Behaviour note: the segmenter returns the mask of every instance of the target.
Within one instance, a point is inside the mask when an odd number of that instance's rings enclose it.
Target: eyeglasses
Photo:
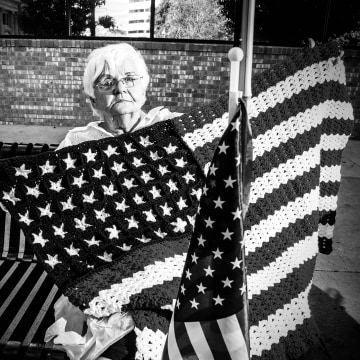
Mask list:
[[[118,80],[112,77],[108,76],[100,78],[95,85],[97,87],[100,92],[104,92],[113,91],[116,87],[119,81],[120,82],[126,87],[124,88],[130,88],[134,86],[134,81],[143,78],[142,76],[137,76],[133,75],[135,76],[127,76]]]

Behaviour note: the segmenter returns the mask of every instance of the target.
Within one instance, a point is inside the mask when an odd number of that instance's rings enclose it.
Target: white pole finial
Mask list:
[[[237,107],[238,103],[238,99],[241,95],[239,91],[239,81],[240,67],[240,63],[244,56],[242,49],[238,47],[232,47],[228,53],[228,57],[231,63],[230,72],[230,76],[229,99],[229,122],[235,114]]]

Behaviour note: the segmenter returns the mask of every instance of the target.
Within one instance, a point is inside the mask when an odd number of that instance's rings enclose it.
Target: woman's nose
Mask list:
[[[120,79],[116,84],[114,89],[114,93],[117,94],[124,92],[128,91],[127,90],[124,84]]]

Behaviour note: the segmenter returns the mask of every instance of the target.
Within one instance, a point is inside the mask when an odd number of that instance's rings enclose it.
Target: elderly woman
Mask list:
[[[90,122],[84,127],[79,127],[71,129],[58,148],[74,145],[85,141],[98,139],[106,137],[119,135],[125,132],[132,132],[160,121],[166,120],[179,115],[178,113],[172,113],[167,109],[160,107],[155,108],[146,114],[141,110],[146,100],[146,92],[150,79],[146,64],[141,54],[127,43],[119,43],[94,50],[90,55],[84,73],[83,83],[85,92],[88,96],[95,115],[99,116],[100,121]]]
[[[132,132],[160,121],[166,120],[179,115],[161,107],[154,108],[147,114],[141,110],[146,100],[146,92],[150,79],[145,61],[140,53],[127,43],[119,43],[94,50],[90,55],[84,73],[83,83],[85,92],[89,97],[94,114],[98,116],[101,120],[88,123],[85,127],[78,127],[70,130],[60,145],[58,149],[88,141],[119,135],[127,132]],[[134,324],[130,315],[119,317],[118,313],[103,319],[97,319],[85,316],[80,309],[72,305],[64,295],[54,305],[56,322],[48,329],[45,338],[46,342],[53,338],[56,343],[61,344],[71,360],[100,359],[133,359],[136,351],[134,329]],[[94,321],[97,333],[91,333],[89,323],[94,329]],[[58,331],[65,326],[64,330]]]

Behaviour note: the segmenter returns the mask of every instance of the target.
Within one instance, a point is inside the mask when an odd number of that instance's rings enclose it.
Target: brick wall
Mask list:
[[[0,124],[34,124],[41,125],[74,126],[82,125],[93,119],[89,104],[82,92],[82,74],[87,55],[94,49],[118,41],[116,40],[63,40],[0,38],[0,60],[1,64],[0,83],[1,94],[0,101]],[[184,112],[191,106],[201,105],[228,90],[229,78],[229,67],[228,52],[232,45],[222,44],[152,42],[130,41],[130,43],[139,49],[144,56],[151,75],[151,81],[144,110],[148,110],[153,107],[161,105],[168,106],[170,110]],[[348,88],[354,106],[357,125],[360,125],[360,78],[360,51],[347,50],[345,54]],[[259,72],[296,51],[298,48],[254,46],[254,71]]]

